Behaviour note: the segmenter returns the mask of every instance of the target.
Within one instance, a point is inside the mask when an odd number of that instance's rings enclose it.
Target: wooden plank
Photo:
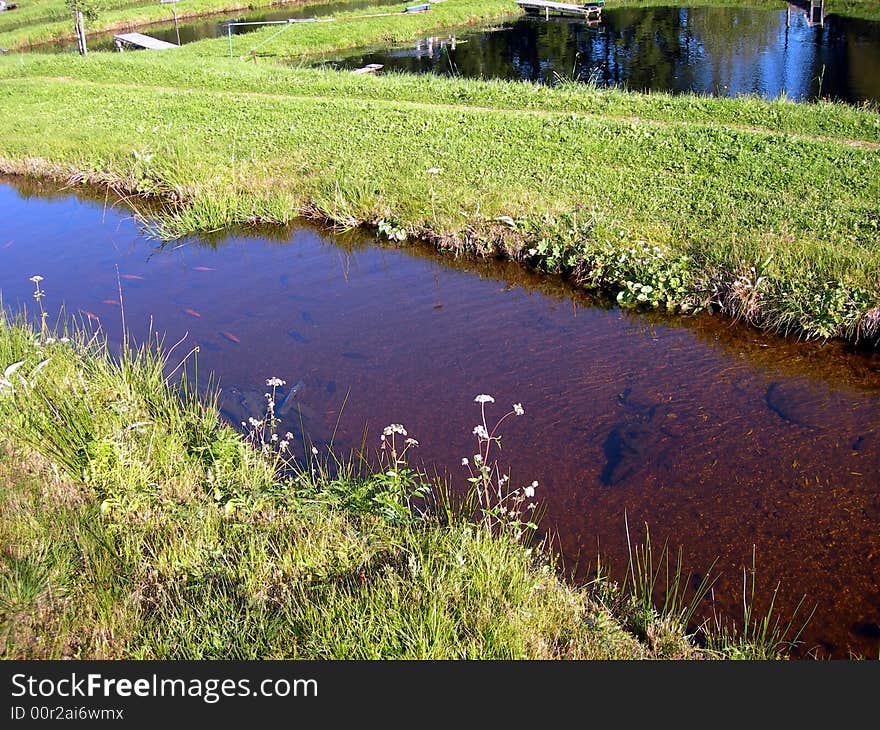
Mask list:
[[[122,45],[124,45],[151,50],[163,50],[179,47],[175,44],[171,43],[139,33],[128,33],[124,34],[114,35],[114,40],[118,49]]]
[[[353,70],[352,73],[357,74],[363,74],[374,73],[380,70],[384,67],[383,64],[377,64],[369,64],[363,67],[359,68]]]

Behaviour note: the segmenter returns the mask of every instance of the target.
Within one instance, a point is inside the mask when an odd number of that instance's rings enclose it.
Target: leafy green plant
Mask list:
[[[407,232],[400,219],[392,216],[393,217],[384,217],[378,220],[376,226],[378,234],[383,236],[389,240],[393,241],[402,242],[407,239]]]

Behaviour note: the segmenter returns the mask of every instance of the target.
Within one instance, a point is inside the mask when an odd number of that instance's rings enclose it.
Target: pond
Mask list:
[[[300,423],[323,452],[331,440],[338,451],[377,446],[382,427],[401,422],[420,443],[417,464],[447,477],[456,489],[466,485],[460,458],[473,454],[478,392],[495,396],[490,418],[521,402],[526,416],[504,422],[502,461],[517,484],[539,480],[538,494],[547,509],[542,528],[555,535],[568,570],[586,578],[600,552],[620,575],[626,564],[625,514],[636,536],[649,524],[654,542],[682,546],[686,570],[701,574],[718,558],[715,608],[737,616],[743,565],[750,565],[754,545],[763,602],[780,583],[779,607],[785,616],[802,598],[818,608],[804,635],[806,649],[841,658],[851,651],[876,658],[880,639],[880,491],[880,354],[853,352],[839,344],[815,345],[786,341],[713,317],[672,318],[626,311],[595,301],[558,279],[534,275],[511,263],[442,257],[422,246],[391,247],[362,232],[339,236],[308,226],[230,232],[163,245],[144,237],[128,212],[103,199],[12,180],[0,186],[4,225],[0,246],[0,291],[7,310],[32,302],[30,275],[41,274],[51,312],[61,307],[102,327],[115,342],[120,338],[119,271],[129,329],[143,339],[151,326],[171,343],[186,335],[181,351],[200,345],[199,371],[220,376],[223,412],[237,424],[261,398],[266,377],[276,376],[297,385],[297,411],[284,426],[298,432]]]
[[[814,100],[821,97],[851,102],[880,102],[880,22],[827,14],[822,24],[811,23],[804,12],[791,5],[788,10],[740,7],[686,7],[604,8],[601,23],[594,24],[571,18],[536,18],[523,16],[479,30],[469,28],[399,47],[363,50],[320,61],[346,70],[377,62],[389,70],[479,78],[497,78],[553,84],[568,80],[644,91],[689,92],[727,96],[755,94],[771,98],[784,94],[796,100]],[[145,27],[147,34],[171,43],[184,43],[227,36],[225,21],[232,19],[251,22],[328,16],[375,5],[374,0],[352,0],[314,5],[281,7],[216,15],[180,22],[177,31],[171,22]],[[114,50],[112,32],[89,40],[90,50]],[[75,43],[48,45],[36,50],[75,52]],[[234,33],[248,33],[266,26],[240,26]]]
[[[822,97],[854,103],[867,101],[880,102],[880,23],[827,14],[823,25],[810,25],[804,12],[740,7],[651,7],[647,8],[604,8],[601,23],[595,25],[569,18],[523,18],[487,29],[425,39],[407,47],[372,50],[332,62],[340,68],[353,68],[376,62],[389,70],[480,78],[498,78],[554,84],[564,81],[578,81],[642,91],[687,92],[725,96],[755,94],[772,99],[782,94],[800,101]]]

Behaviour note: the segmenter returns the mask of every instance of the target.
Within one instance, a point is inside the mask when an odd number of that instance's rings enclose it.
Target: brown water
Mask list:
[[[586,575],[599,548],[619,573],[625,565],[624,512],[633,528],[649,523],[653,540],[682,546],[687,569],[701,573],[718,557],[717,607],[734,613],[754,544],[763,601],[778,582],[783,615],[803,596],[818,609],[806,632],[803,649],[844,658],[850,652],[876,657],[880,643],[880,418],[880,357],[839,346],[800,344],[771,337],[714,317],[662,318],[600,306],[559,280],[531,275],[513,264],[443,258],[422,248],[393,249],[361,234],[341,238],[307,227],[233,233],[161,247],[143,237],[125,212],[73,194],[9,183],[0,186],[0,291],[7,309],[32,301],[30,275],[43,275],[47,307],[89,312],[116,339],[120,334],[116,266],[122,276],[127,320],[135,335],[144,336],[150,322],[172,342],[188,332],[183,351],[200,342],[200,370],[214,369],[224,385],[224,409],[238,420],[242,394],[262,394],[267,376],[303,383],[299,398],[307,429],[324,448],[338,419],[337,449],[357,448],[366,424],[369,446],[377,445],[382,426],[401,422],[422,443],[416,453],[425,467],[447,473],[457,487],[464,483],[460,459],[475,452],[471,430],[478,421],[477,392],[496,397],[491,417],[522,401],[527,415],[505,423],[503,460],[516,484],[538,479],[547,510],[543,526],[557,534],[568,568]]]

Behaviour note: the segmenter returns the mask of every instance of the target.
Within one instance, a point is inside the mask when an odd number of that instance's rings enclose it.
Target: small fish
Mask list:
[[[299,380],[292,386],[287,394],[276,408],[275,411],[276,415],[281,415],[288,403],[300,393],[304,386],[304,380]]]
[[[120,304],[118,300],[114,299],[104,299],[100,301],[102,304],[114,306],[120,306]]]
[[[192,309],[187,308],[183,310],[184,313],[194,317],[197,318],[201,318],[202,315],[197,311]]]
[[[144,277],[139,275],[129,274],[122,274],[119,278],[130,280],[144,280]]]
[[[239,338],[233,334],[225,331],[220,331],[219,334],[226,339],[231,342],[238,344],[241,342]]]
[[[211,267],[201,266],[195,266],[197,267],[193,267],[193,271],[198,271],[203,272],[213,271],[217,270]]]
[[[100,323],[100,318],[95,314],[87,310],[80,309],[79,312],[87,318],[87,319],[95,321]]]
[[[305,344],[311,342],[306,336],[302,335],[298,330],[292,330],[287,333],[294,341]]]
[[[4,244],[3,249],[7,249],[11,247],[13,245],[14,241],[11,240]]]
[[[443,308],[445,306],[442,304],[435,304],[437,305],[433,305],[433,309],[438,310]]]
[[[314,319],[312,315],[307,311],[305,311],[301,313],[302,320],[309,324],[314,324]]]
[[[356,352],[343,352],[342,356],[348,359],[355,360],[366,360],[367,358],[366,356],[360,353]]]

